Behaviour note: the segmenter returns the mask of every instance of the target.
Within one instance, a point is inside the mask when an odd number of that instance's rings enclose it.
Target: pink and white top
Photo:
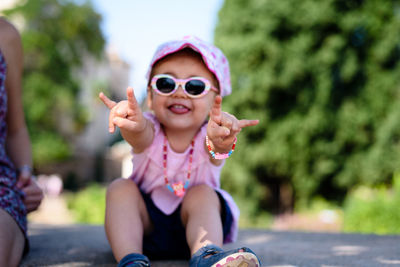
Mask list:
[[[167,215],[172,214],[181,203],[183,198],[177,196],[167,189],[164,179],[163,172],[163,149],[164,135],[158,121],[152,113],[144,112],[144,116],[152,122],[155,130],[153,143],[147,149],[140,153],[133,153],[133,171],[130,177],[139,187],[145,194],[150,194],[153,201],[156,206]],[[239,210],[232,197],[225,191],[220,188],[220,174],[223,164],[216,166],[211,163],[207,152],[204,146],[204,142],[206,134],[206,123],[201,128],[195,139],[193,158],[189,188],[196,185],[205,184],[213,188],[222,195],[228,204],[233,216],[233,222],[229,233],[225,238],[224,243],[232,242],[236,240],[238,228],[238,224]],[[168,156],[167,175],[170,183],[182,182],[184,184],[187,178],[187,173],[189,162],[189,156],[190,146],[182,153],[178,153],[172,150],[168,144]]]

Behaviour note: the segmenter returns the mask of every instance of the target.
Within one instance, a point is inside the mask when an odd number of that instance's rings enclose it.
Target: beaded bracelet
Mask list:
[[[212,158],[217,159],[225,159],[231,156],[232,153],[234,152],[237,140],[236,136],[235,139],[231,149],[228,153],[222,153],[214,152],[211,147],[208,136],[206,134],[206,143],[208,150],[212,157]]]

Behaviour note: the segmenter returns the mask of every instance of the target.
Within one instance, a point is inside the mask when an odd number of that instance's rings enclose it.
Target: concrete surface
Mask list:
[[[256,252],[262,261],[262,266],[278,266],[282,267],[295,266],[318,267],[359,266],[367,267],[372,266],[400,266],[400,235],[385,236],[373,235],[329,233],[282,232],[249,229],[240,231],[237,243],[225,246],[226,249],[242,246],[248,246]],[[54,267],[69,266],[77,267],[84,266],[116,266],[115,262],[105,236],[103,226],[74,225],[56,226],[37,224],[30,224],[29,234],[31,245],[31,250],[28,256],[24,258],[21,267],[34,266],[50,266]],[[188,266],[186,261],[154,261],[151,266],[157,267]]]

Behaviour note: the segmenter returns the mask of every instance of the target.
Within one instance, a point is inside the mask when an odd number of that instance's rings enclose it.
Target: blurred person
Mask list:
[[[150,259],[190,259],[190,266],[260,266],[260,262],[252,250],[246,247],[225,251],[221,248],[224,243],[233,242],[237,236],[239,211],[231,196],[220,188],[220,172],[225,160],[230,157],[234,150],[238,134],[244,128],[258,124],[258,120],[238,120],[234,115],[221,111],[222,97],[231,94],[229,66],[227,59],[218,48],[195,37],[186,37],[159,45],[151,62],[147,75],[148,82],[147,105],[153,112],[142,112],[140,106],[137,102],[132,88],[127,88],[127,99],[116,103],[100,92],[100,98],[110,110],[108,127],[111,134],[118,126],[124,138],[133,148],[133,173],[129,179],[120,178],[112,182],[107,190],[105,228],[108,239],[119,266],[150,266]]]
[[[15,27],[4,19],[0,17],[0,266],[15,267],[20,263],[22,256],[29,251],[29,245],[27,237],[27,213],[36,210],[40,204],[43,197],[42,191],[36,182],[32,173],[32,157],[30,140],[25,122],[22,103],[22,92],[23,50],[20,36]]]

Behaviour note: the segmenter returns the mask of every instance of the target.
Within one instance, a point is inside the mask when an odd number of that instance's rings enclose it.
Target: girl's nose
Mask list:
[[[178,85],[178,89],[176,90],[172,96],[177,97],[182,97],[186,98],[188,96],[185,93],[183,88],[182,85]]]

